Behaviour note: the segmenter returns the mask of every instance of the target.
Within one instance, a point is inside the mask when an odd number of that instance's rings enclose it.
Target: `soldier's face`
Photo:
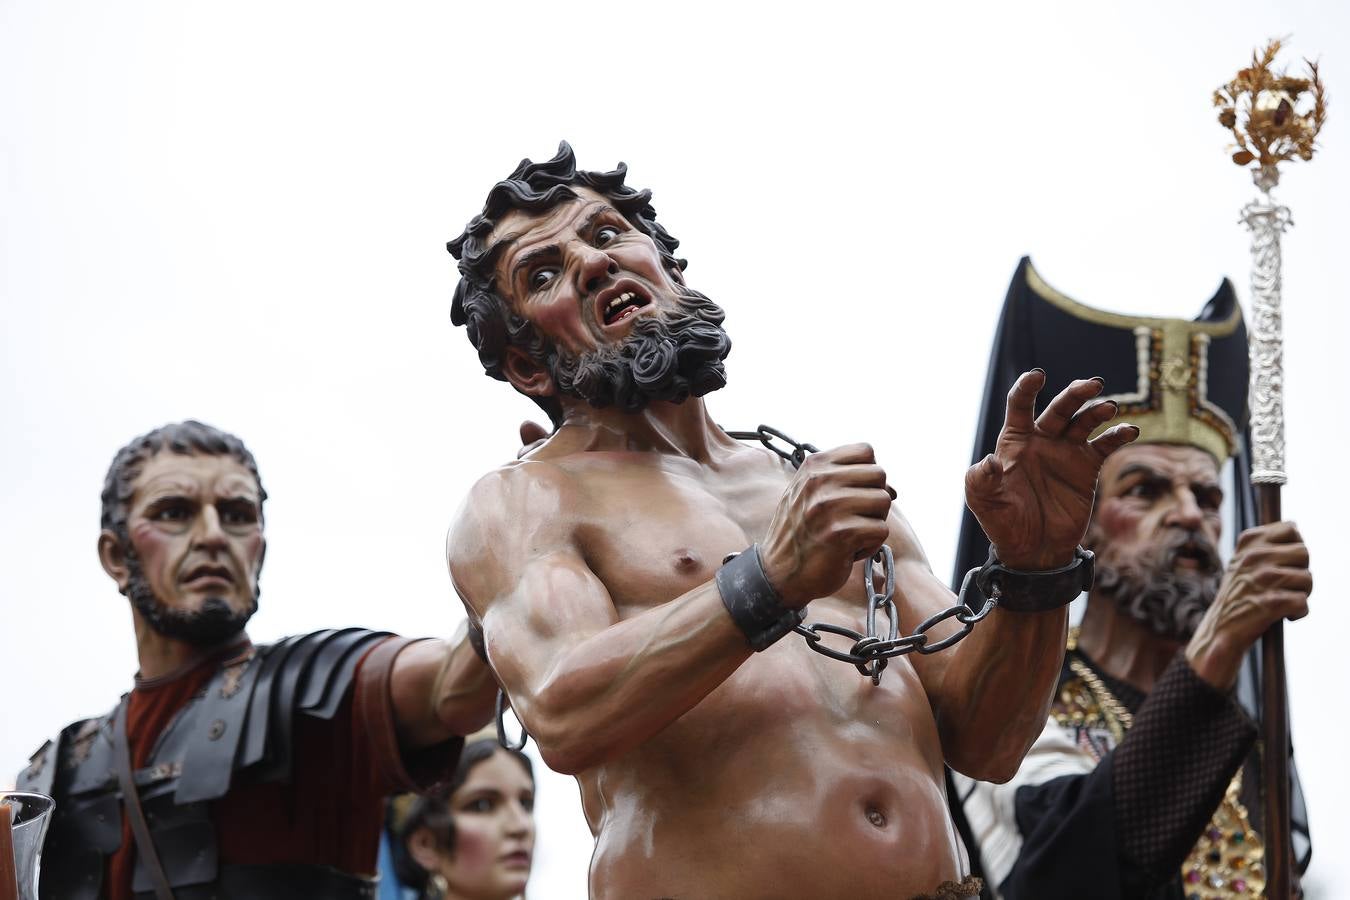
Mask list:
[[[492,233],[492,243],[508,242],[496,261],[496,289],[516,313],[530,321],[554,345],[573,358],[606,346],[622,342],[638,319],[676,307],[676,277],[665,268],[654,241],[633,226],[599,194],[586,188],[575,188],[578,197],[539,213],[513,210],[505,214]]]
[[[1107,460],[1101,472],[1097,504],[1092,521],[1101,553],[1117,563],[1132,563],[1155,558],[1178,573],[1203,573],[1211,568],[1211,554],[1217,561],[1217,545],[1222,532],[1220,511],[1223,495],[1216,463],[1208,453],[1190,446],[1155,444],[1126,445]]]
[[[237,624],[236,632],[256,608],[258,579],[264,548],[259,491],[255,479],[246,467],[228,455],[184,455],[162,450],[149,460],[136,480],[128,511],[127,527],[134,556],[131,578],[141,577],[158,605],[174,620],[187,621],[202,618]]]

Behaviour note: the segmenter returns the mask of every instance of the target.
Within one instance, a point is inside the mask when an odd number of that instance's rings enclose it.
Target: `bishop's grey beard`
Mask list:
[[[260,591],[255,589],[253,602],[249,609],[242,612],[232,609],[224,598],[208,597],[199,610],[191,611],[176,610],[163,604],[154,593],[134,552],[127,551],[126,558],[128,573],[127,597],[152,629],[163,636],[201,647],[214,646],[240,633],[256,610]]]
[[[679,303],[674,310],[640,315],[623,341],[574,358],[553,347],[547,347],[543,361],[560,392],[586,401],[597,407],[615,406],[626,412],[637,412],[653,401],[681,403],[691,396],[702,396],[727,384],[723,361],[730,351],[731,341],[721,326],[725,315],[722,309],[704,294],[682,286],[677,288]]]
[[[1222,563],[1214,546],[1202,533],[1182,530],[1170,532],[1162,544],[1146,555],[1127,563],[1117,563],[1094,530],[1085,542],[1106,549],[1098,552],[1093,593],[1110,599],[1121,613],[1143,625],[1158,636],[1181,642],[1188,641],[1217,594],[1223,571]],[[1199,571],[1176,571],[1175,562],[1184,555],[1199,562]]]

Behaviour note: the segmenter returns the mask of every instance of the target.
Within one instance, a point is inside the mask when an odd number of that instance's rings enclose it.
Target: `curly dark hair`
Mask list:
[[[133,493],[134,483],[148,460],[165,449],[180,455],[229,455],[246,467],[254,479],[259,491],[259,516],[266,497],[254,457],[238,437],[195,420],[163,425],[136,438],[118,450],[108,470],[102,492],[101,527],[112,532],[124,548],[131,548],[127,527],[128,505]]]
[[[502,244],[489,244],[487,240],[503,215],[512,209],[538,213],[577,196],[574,187],[586,187],[600,194],[640,232],[652,238],[665,265],[682,272],[688,262],[673,255],[680,242],[656,221],[656,210],[650,205],[651,191],[624,185],[628,167],[621,162],[610,172],[578,171],[571,146],[563,140],[555,156],[542,164],[524,158],[508,178],[497,183],[489,193],[482,212],[471,220],[462,234],[445,245],[457,262],[461,278],[452,297],[451,323],[464,326],[488,377],[506,381],[502,368],[507,346],[518,346],[536,360],[546,358],[546,342],[526,320],[514,312],[495,288],[495,265]],[[561,419],[561,406],[555,398],[534,398],[556,425]]]
[[[502,747],[494,737],[470,742],[464,747],[449,783],[437,792],[445,798],[409,795],[391,798],[387,805],[386,824],[390,838],[391,861],[399,881],[419,892],[419,896],[425,896],[429,880],[428,872],[414,860],[407,846],[408,840],[418,828],[431,828],[441,850],[447,853],[453,852],[455,841],[455,827],[448,799],[465,783],[473,768],[490,758],[499,750],[516,760],[533,782],[534,778],[532,764],[528,756],[517,750]]]

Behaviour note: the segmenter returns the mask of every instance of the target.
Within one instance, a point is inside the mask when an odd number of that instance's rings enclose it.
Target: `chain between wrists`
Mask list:
[[[1021,571],[1003,566],[992,552],[984,567],[972,569],[965,576],[957,603],[923,620],[912,634],[899,636],[899,618],[894,598],[894,562],[892,549],[884,544],[862,569],[867,600],[866,633],[830,623],[803,624],[804,610],[795,611],[797,622],[789,627],[805,638],[811,650],[853,665],[877,684],[889,659],[910,653],[931,654],[948,648],[961,640],[1000,604],[1014,611],[1040,611],[1065,606],[1091,585],[1093,554],[1078,547],[1070,565],[1042,573]],[[731,437],[742,440],[756,440],[798,469],[808,454],[818,451],[814,445],[798,442],[776,429],[762,424],[755,432],[728,432]],[[741,626],[754,647],[756,635],[768,634],[767,624],[776,623],[770,644],[782,636],[777,630],[787,617],[775,620],[766,613],[748,626]],[[947,637],[930,641],[927,633],[939,624],[953,619],[961,628]],[[1035,597],[1023,590],[1037,576],[1055,579],[1050,589]],[[826,634],[853,640],[849,650],[838,650],[821,642]],[[878,629],[877,612],[886,616],[885,635]],[[880,591],[875,590],[878,564],[885,587]],[[1010,588],[1014,595],[1009,603],[1004,597]],[[765,576],[764,585],[777,597]]]

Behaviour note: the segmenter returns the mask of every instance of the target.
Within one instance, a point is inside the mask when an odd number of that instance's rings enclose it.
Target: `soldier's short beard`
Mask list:
[[[126,555],[128,574],[127,597],[152,629],[163,636],[201,647],[213,646],[239,634],[257,609],[259,590],[255,589],[252,605],[242,613],[231,608],[224,598],[209,596],[200,609],[192,611],[174,610],[161,602],[154,593],[134,552],[128,551]]]
[[[679,402],[717,390],[727,384],[723,361],[730,351],[731,341],[721,326],[725,313],[706,295],[679,285],[676,309],[640,315],[623,341],[577,357],[568,356],[555,347],[547,347],[543,361],[560,392],[586,401],[597,407],[615,406],[627,412],[637,412],[653,401]]]
[[[1217,594],[1222,574],[1222,563],[1214,546],[1202,533],[1180,530],[1169,533],[1163,543],[1149,553],[1129,562],[1116,563],[1094,526],[1085,542],[1099,551],[1093,593],[1110,599],[1121,613],[1145,626],[1156,635],[1180,642],[1188,641]],[[1197,572],[1176,571],[1175,562],[1185,549],[1197,555],[1201,567]]]

